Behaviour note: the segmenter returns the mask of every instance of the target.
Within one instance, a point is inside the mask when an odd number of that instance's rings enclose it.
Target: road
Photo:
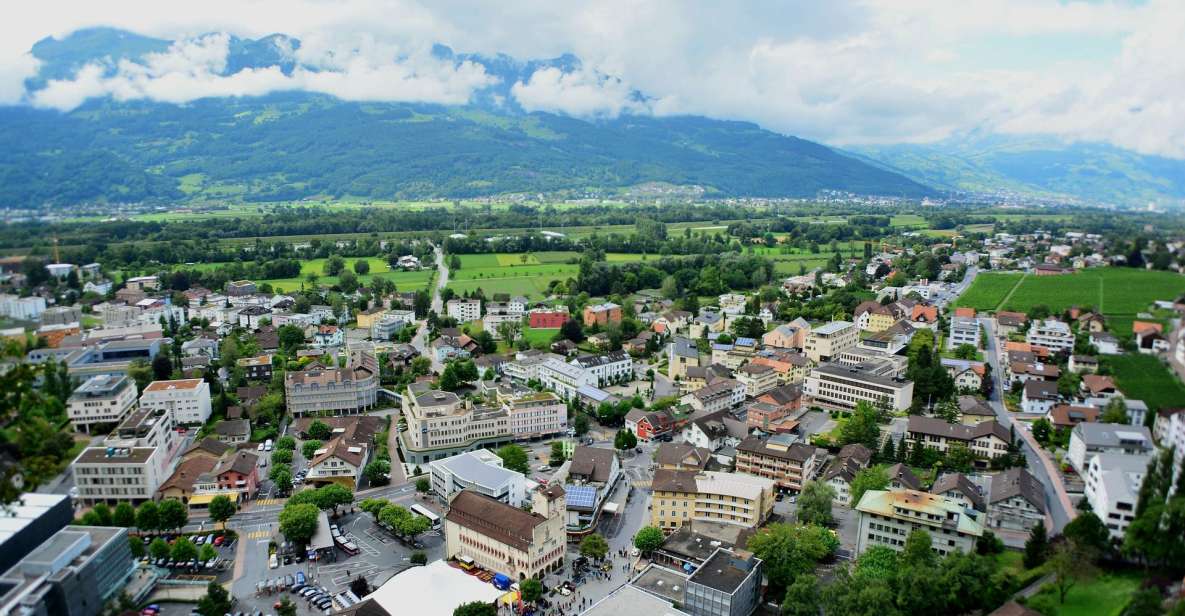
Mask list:
[[[1025,423],[1017,421],[1015,425],[1015,433],[1021,437],[1029,471],[1042,482],[1046,489],[1046,500],[1049,517],[1055,533],[1065,526],[1077,513],[1067,494],[1060,472],[1051,458],[1036,442]],[[982,317],[978,320],[986,333],[987,342],[984,353],[992,369],[992,378],[996,380],[989,401],[1000,423],[1005,427],[1012,427],[1014,422],[1003,401],[1004,384],[1002,380],[1003,371],[1000,366],[998,349],[993,320]]]
[[[430,306],[431,310],[441,316],[444,312],[444,308],[441,293],[448,283],[449,273],[442,249],[438,245],[434,245],[435,260],[437,265],[437,275]],[[432,363],[433,372],[439,373],[443,372],[443,366],[431,352],[428,343],[428,333],[427,320],[420,322],[419,328],[413,338],[411,343],[421,355],[429,357]]]

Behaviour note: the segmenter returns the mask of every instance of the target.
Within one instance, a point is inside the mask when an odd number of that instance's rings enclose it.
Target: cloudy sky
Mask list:
[[[453,0],[204,0],[178,9],[172,2],[126,0],[88,1],[40,0],[8,13],[0,28],[0,102],[70,109],[94,96],[183,102],[204,96],[251,95],[294,89],[324,92],[352,100],[424,101],[458,105],[494,80],[478,64],[442,62],[428,52],[434,42],[461,52],[505,53],[524,60],[573,53],[584,61],[580,71],[542,70],[510,87],[510,93],[522,107],[585,117],[606,117],[621,114],[694,114],[756,122],[771,129],[839,145],[934,141],[965,132],[1057,135],[1069,140],[1101,141],[1146,153],[1185,159],[1185,2],[1173,0],[1071,2],[1051,0],[900,0],[699,2],[692,0],[605,1],[593,3],[516,0],[480,4]],[[36,93],[25,92],[21,82],[38,69],[28,50],[36,40],[90,26],[112,26],[180,42],[141,65],[87,68]],[[227,36],[256,37],[277,32],[293,35],[304,43],[293,54],[305,68],[286,76],[273,68],[225,74]]]

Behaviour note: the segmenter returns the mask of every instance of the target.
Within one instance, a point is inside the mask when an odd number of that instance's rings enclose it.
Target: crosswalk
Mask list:
[[[644,488],[650,488],[652,480],[648,479],[636,479],[629,482],[633,487]]]
[[[277,505],[285,503],[287,499],[281,498],[264,498],[255,500],[254,503],[256,506],[260,506]]]
[[[258,539],[269,538],[273,533],[269,530],[259,530],[246,533],[245,537],[249,540],[254,540]]]

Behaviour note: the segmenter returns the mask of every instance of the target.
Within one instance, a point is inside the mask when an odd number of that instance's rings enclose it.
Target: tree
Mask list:
[[[886,469],[880,466],[876,466],[863,469],[857,472],[850,485],[851,501],[851,505],[853,508],[858,505],[864,493],[869,490],[884,490],[889,484],[889,478]]]
[[[607,555],[609,548],[607,541],[600,534],[590,534],[581,541],[579,548],[581,555],[600,561]]]
[[[206,543],[201,546],[198,555],[198,560],[205,563],[217,558],[218,554],[213,545]]]
[[[274,473],[270,474],[271,479],[277,492],[281,494],[286,494],[291,491],[293,480],[292,474],[290,468],[286,466],[273,467]]]
[[[112,524],[119,527],[128,528],[135,526],[136,518],[136,514],[135,510],[129,502],[120,502],[115,507],[112,514]]]
[[[221,616],[232,611],[233,602],[227,590],[221,585],[214,582],[210,582],[207,587],[207,593],[199,601],[197,605],[197,612],[204,616]]]
[[[1163,598],[1159,589],[1153,586],[1138,591],[1133,594],[1127,606],[1123,612],[1123,616],[1160,616],[1164,614],[1163,603]]]
[[[583,341],[585,336],[581,325],[576,319],[569,319],[562,324],[560,328],[560,336],[565,339],[578,343]]]
[[[840,433],[840,444],[849,444],[858,443],[863,444],[872,451],[878,450],[880,434],[878,413],[874,407],[865,401],[860,401],[847,421],[842,427]]]
[[[286,450],[291,451],[295,449],[296,445],[296,441],[294,437],[286,435],[275,440],[274,447],[275,450]]]
[[[280,530],[288,539],[298,543],[307,543],[311,539],[317,528],[319,513],[317,506],[310,504],[299,503],[294,505],[290,503],[281,511],[279,516]]]
[[[170,553],[170,547],[168,543],[161,538],[158,537],[151,542],[149,546],[149,553],[153,559],[157,559],[168,558]]]
[[[614,443],[616,449],[623,451],[637,447],[637,440],[635,435],[629,429],[622,429],[617,432],[615,436]]]
[[[818,481],[810,481],[803,486],[797,502],[797,512],[798,522],[806,524],[829,525],[833,522],[832,509],[832,503],[836,496],[835,488],[826,483]]]
[[[286,465],[291,463],[294,457],[292,451],[293,450],[279,449],[272,452],[271,461],[275,465]]]
[[[896,461],[897,455],[895,446],[895,442],[893,438],[885,438],[880,455],[880,461],[886,463],[891,463]]]
[[[315,492],[315,503],[320,509],[324,510],[333,509],[336,514],[337,507],[352,504],[354,497],[353,492],[348,488],[336,483],[331,483],[318,488]]]
[[[661,546],[664,539],[662,531],[656,527],[650,526],[646,526],[638,530],[634,538],[634,546],[643,553],[649,553]]]
[[[1179,495],[1167,501],[1154,502],[1138,515],[1125,532],[1123,548],[1125,554],[1141,557],[1149,563],[1169,568],[1178,569],[1185,565],[1185,495]]]
[[[283,325],[277,329],[278,341],[281,349],[290,357],[295,356],[296,352],[304,343],[304,332],[301,328],[294,325]]]
[[[1026,569],[1036,568],[1044,563],[1049,553],[1049,544],[1046,530],[1043,523],[1038,523],[1033,528],[1028,539],[1025,544],[1024,549],[1023,564]]]
[[[297,607],[286,595],[280,601],[276,611],[277,616],[296,616],[297,612]]]
[[[497,352],[497,342],[491,332],[483,330],[474,335],[472,339],[485,354]],[[508,343],[512,343],[513,339],[509,337],[506,339]]]
[[[185,505],[178,500],[174,499],[167,499],[160,502],[159,507],[160,529],[180,529],[186,525],[188,521],[188,511]]]
[[[932,540],[930,534],[923,530],[912,530],[907,537],[901,557],[903,564],[916,567],[932,567],[935,563],[935,554],[932,548]]]
[[[497,610],[491,603],[479,601],[475,601],[463,604],[454,609],[453,616],[498,616]],[[459,263],[459,259],[454,255],[453,259]]]
[[[1055,547],[1048,561],[1049,572],[1054,576],[1053,584],[1058,593],[1060,603],[1064,604],[1067,594],[1078,582],[1092,579],[1096,573],[1093,555],[1086,553],[1083,548],[1072,541],[1065,541]]]
[[[1049,420],[1043,417],[1033,422],[1031,430],[1033,436],[1036,441],[1043,444],[1048,443],[1052,432],[1052,426]]]
[[[138,536],[128,535],[129,547],[134,559],[138,559],[143,558],[146,552],[145,545]]]
[[[155,501],[146,501],[138,507],[136,514],[136,527],[143,532],[152,532],[160,529],[159,507]]]
[[[1128,422],[1127,409],[1126,402],[1122,396],[1117,396],[1108,401],[1098,422],[1104,423],[1127,424]]]
[[[543,596],[544,591],[542,584],[539,580],[532,578],[528,578],[520,583],[520,592],[522,600],[528,603],[534,603]]]
[[[363,472],[369,482],[373,486],[378,486],[387,485],[390,480],[389,475],[391,468],[390,462],[381,459],[377,459],[370,462],[364,467]]]
[[[370,586],[366,579],[361,575],[360,575],[350,582],[350,589],[357,597],[364,597],[370,593]]]
[[[781,605],[781,616],[818,616],[821,610],[820,591],[817,578],[810,574],[802,574],[797,577],[787,589]]]
[[[582,413],[577,413],[574,420],[574,429],[577,436],[582,436],[589,431],[589,421],[586,415]]]
[[[1087,557],[1092,561],[1105,553],[1110,548],[1110,535],[1109,531],[1099,517],[1092,511],[1081,513],[1067,524],[1062,531],[1063,536],[1075,545],[1078,550],[1078,556]]]
[[[364,258],[355,261],[353,265],[354,271],[359,275],[364,275],[369,273],[370,269],[369,261]]]
[[[944,459],[945,464],[947,468],[954,471],[967,473],[971,471],[977,456],[963,443],[955,443],[947,449]]]
[[[314,420],[310,425],[306,432],[306,434],[309,438],[324,441],[329,440],[332,436],[332,428],[325,423],[319,420]]]
[[[173,364],[168,354],[162,352],[152,359],[151,366],[153,379],[157,381],[169,380],[173,371]]]
[[[233,501],[226,495],[217,495],[211,501],[208,508],[210,518],[216,522],[221,523],[224,530],[225,524],[236,512],[236,507]]]
[[[415,485],[417,492],[423,494],[427,494],[431,489],[431,485],[429,479],[421,477],[417,479]]]
[[[763,560],[766,573],[772,585],[781,589],[787,588],[799,575],[811,572],[817,563],[832,556],[839,547],[838,539],[823,527],[812,525],[807,526],[775,523],[762,528],[750,538],[746,548]]]
[[[410,562],[414,565],[427,565],[427,556],[425,552],[421,551],[416,551],[411,554],[410,558]]]
[[[345,266],[345,261],[340,255],[331,255],[325,262],[323,266],[323,273],[327,276],[336,276],[344,270]]]
[[[177,539],[173,544],[170,553],[170,558],[179,562],[185,562],[198,558],[198,552],[197,548],[194,544],[188,537],[182,536]]]
[[[520,445],[509,444],[500,448],[495,452],[502,460],[505,468],[524,474],[530,473],[528,453]]]
[[[992,531],[985,529],[980,537],[976,540],[976,553],[985,556],[1002,553],[1005,548],[1003,541],[995,535]]]
[[[302,443],[301,448],[302,455],[306,460],[310,460],[315,456],[315,452],[323,447],[323,441],[316,439],[308,440]]]

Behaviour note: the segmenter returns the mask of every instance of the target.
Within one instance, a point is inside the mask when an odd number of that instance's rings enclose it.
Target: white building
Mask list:
[[[392,336],[405,326],[414,326],[415,322],[415,315],[414,311],[406,310],[389,310],[371,325],[371,338],[374,340],[390,340]]]
[[[943,556],[953,552],[973,552],[978,538],[983,534],[983,526],[957,501],[929,493],[906,489],[902,490],[870,490],[865,493],[856,507],[858,514],[857,554],[861,554],[874,545],[886,546],[897,551],[903,551],[907,537],[914,530],[925,530],[930,533],[933,551]]]
[[[447,502],[457,493],[464,489],[472,490],[515,507],[519,507],[528,502],[527,495],[528,480],[520,473],[504,468],[502,459],[488,449],[478,449],[428,463],[432,492]]]
[[[1096,347],[1100,355],[1117,355],[1123,352],[1118,338],[1109,332],[1092,332],[1089,336],[1090,344]]]
[[[727,293],[719,296],[719,305],[722,313],[729,315],[740,315],[744,313],[746,307],[747,299],[743,294]]]
[[[947,345],[949,349],[954,349],[964,344],[968,344],[978,349],[980,346],[980,325],[978,319],[971,317],[965,317],[955,316],[950,321],[949,335]]]
[[[1036,524],[1045,524],[1046,502],[1045,488],[1033,475],[1023,468],[1013,468],[991,477],[990,492],[988,502],[988,520],[990,528],[1000,528],[1028,533]]]
[[[1112,424],[1085,422],[1076,425],[1072,430],[1068,450],[1069,463],[1081,475],[1086,475],[1086,467],[1092,457],[1101,454],[1137,456],[1148,456],[1154,453],[1153,439],[1148,429],[1142,426],[1131,426],[1123,424]]]
[[[535,392],[529,390],[529,393],[509,396],[502,400],[503,408],[507,411],[511,435],[517,439],[534,438],[559,434],[567,430],[567,404],[554,392]]]
[[[5,294],[0,296],[0,316],[6,316],[13,319],[32,321],[36,321],[45,310],[47,306],[44,298],[38,296],[24,297]]]
[[[577,395],[577,390],[584,386],[597,386],[597,379],[593,374],[576,365],[568,364],[561,360],[550,358],[538,366],[539,382],[546,388],[556,393],[566,401],[571,400]]]
[[[144,409],[165,411],[169,413],[176,424],[185,425],[200,424],[209,420],[212,410],[209,384],[201,379],[181,379],[183,380],[154,381],[146,387],[140,398],[140,407]]]
[[[807,356],[814,362],[830,361],[841,353],[856,346],[859,340],[859,332],[853,323],[844,321],[835,321],[811,330],[807,335],[804,350]]]
[[[740,367],[735,374],[735,379],[745,386],[747,396],[755,398],[778,386],[778,375],[774,368],[765,364],[748,363]]]
[[[1046,319],[1033,322],[1026,336],[1026,341],[1031,344],[1047,347],[1054,351],[1072,352],[1074,347],[1074,336],[1070,328],[1066,323],[1053,319]]]
[[[76,431],[89,432],[94,424],[118,423],[137,406],[137,391],[134,383],[127,376],[95,375],[74,390],[67,402],[67,412],[71,423]]]
[[[859,401],[875,404],[884,398],[895,412],[908,409],[912,402],[913,382],[902,378],[889,376],[895,368],[890,362],[870,362],[859,365],[847,365],[836,363],[825,363],[812,368],[804,383],[804,391],[821,407],[848,410],[854,409]]]
[[[473,299],[451,299],[446,304],[446,312],[448,316],[454,319],[459,323],[464,323],[474,321],[481,318],[481,300]]]
[[[179,448],[180,440],[174,428],[175,423],[169,413],[158,414],[155,410],[140,408],[129,415],[98,446],[86,447],[72,463],[75,485],[78,489],[78,500],[86,504],[105,502],[131,501],[134,505],[152,499],[161,483],[170,475],[174,451]]]
[[[1101,453],[1094,455],[1090,458],[1085,474],[1085,495],[1093,510],[1109,529],[1113,538],[1121,539],[1130,523],[1134,520],[1139,491],[1151,457],[1147,455],[1130,455]]]
[[[633,359],[623,351],[619,350],[601,355],[588,355],[576,358],[568,363],[579,367],[595,377],[597,386],[601,387],[619,382],[633,376]]]

